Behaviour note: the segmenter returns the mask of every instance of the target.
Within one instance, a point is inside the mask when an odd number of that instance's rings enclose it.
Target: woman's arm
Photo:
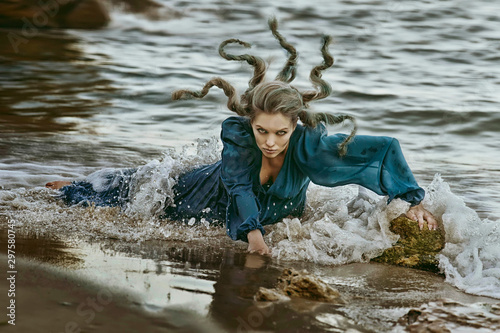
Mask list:
[[[347,146],[348,150],[346,156],[340,157],[338,153],[338,145],[346,136],[342,134],[327,136],[326,129],[322,125],[314,130],[306,129],[299,142],[299,149],[296,150],[295,159],[303,172],[316,184],[330,187],[349,184],[357,184],[367,188],[380,195],[387,195],[390,201],[397,197],[413,205],[407,213],[408,217],[418,222],[421,229],[426,221],[430,230],[437,229],[436,219],[420,204],[425,195],[424,190],[417,183],[404,157],[398,140],[389,137],[369,136],[356,136],[352,142]]]
[[[246,124],[244,118],[234,117],[230,117],[223,122],[222,127],[221,137],[223,144],[222,158],[221,177],[229,196],[226,218],[226,230],[229,236],[234,240],[241,240],[251,242],[248,238],[248,234],[253,231],[253,236],[258,230],[261,238],[265,231],[260,223],[259,218],[261,208],[257,198],[253,192],[252,186],[255,173],[258,173],[257,157],[259,153],[252,135],[250,126]]]

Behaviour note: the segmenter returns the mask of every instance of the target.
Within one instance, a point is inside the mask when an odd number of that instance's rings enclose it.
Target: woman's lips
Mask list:
[[[276,152],[276,150],[272,150],[264,148],[263,149],[264,151],[269,154],[272,154]]]

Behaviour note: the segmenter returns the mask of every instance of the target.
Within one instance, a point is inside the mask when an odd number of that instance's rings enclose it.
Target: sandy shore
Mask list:
[[[203,248],[203,244],[178,243],[154,241],[141,244],[131,244],[108,240],[94,243],[80,242],[66,243],[60,240],[17,235],[15,287],[16,325],[12,326],[4,318],[0,323],[2,330],[20,332],[222,332],[226,331],[325,332],[333,329],[356,332],[397,331],[396,322],[411,309],[443,299],[475,307],[479,304],[496,304],[498,300],[465,294],[445,282],[441,275],[379,264],[355,264],[336,267],[328,267],[304,263],[278,263],[274,259],[248,255],[238,247]],[[279,304],[254,303],[253,296],[260,286],[272,287],[283,268],[290,267],[309,270],[339,290],[346,301],[345,305],[334,305],[297,299]],[[6,273],[6,234],[2,232],[0,261]],[[9,281],[3,278],[1,296],[4,310],[8,300]],[[449,325],[457,325],[452,319]],[[466,327],[467,321],[459,324]]]
[[[79,251],[74,247],[69,247],[62,242],[47,238],[16,236],[15,274],[6,274],[16,279],[2,279],[0,294],[4,310],[14,300],[15,312],[6,309],[0,325],[2,331],[23,332],[184,332],[220,332],[224,330],[189,309],[171,308],[167,310],[157,309],[146,311],[141,307],[140,295],[132,290],[97,282],[91,276],[82,274],[77,270],[85,265],[85,261],[70,251]],[[2,232],[1,243],[0,266],[4,272],[10,271],[8,267],[6,233]],[[5,314],[16,313],[14,318]]]
[[[28,332],[137,332],[141,331],[154,332],[219,332],[220,330],[207,326],[206,320],[195,314],[184,311],[177,313],[173,311],[162,313],[147,313],[134,308],[134,296],[129,293],[123,293],[118,290],[98,285],[87,279],[82,279],[72,274],[36,261],[20,260],[16,264],[18,273],[16,277],[15,290],[15,302],[16,308],[15,327],[4,320],[0,323],[3,331]],[[2,298],[5,303],[8,287],[3,280],[2,286]],[[4,263],[8,260],[3,254],[0,258]]]

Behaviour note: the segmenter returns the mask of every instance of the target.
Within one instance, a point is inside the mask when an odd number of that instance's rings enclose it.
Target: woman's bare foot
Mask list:
[[[46,184],[45,187],[52,189],[57,190],[65,186],[71,185],[71,182],[67,181],[54,181]]]

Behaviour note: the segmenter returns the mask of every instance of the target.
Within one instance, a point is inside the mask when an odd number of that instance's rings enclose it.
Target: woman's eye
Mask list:
[[[265,134],[266,132],[267,134],[267,131],[261,128],[257,129],[259,133]]]
[[[282,136],[286,134],[288,132],[283,131],[279,131],[278,133],[277,131],[277,135],[278,135]]]

